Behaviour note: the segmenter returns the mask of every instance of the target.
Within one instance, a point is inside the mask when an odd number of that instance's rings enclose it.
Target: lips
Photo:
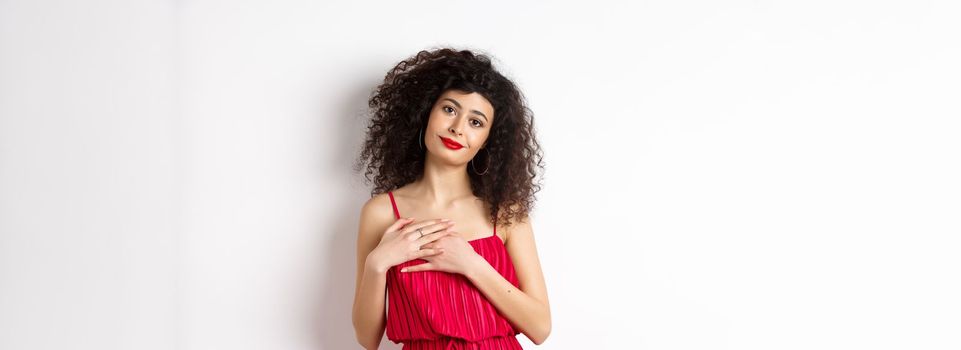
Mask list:
[[[440,138],[445,146],[450,149],[455,150],[463,148],[463,145],[451,139],[443,137],[440,137]]]

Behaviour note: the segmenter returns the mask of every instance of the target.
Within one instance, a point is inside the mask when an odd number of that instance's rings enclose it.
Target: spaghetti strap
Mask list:
[[[393,209],[395,216],[396,219],[400,219],[400,215],[397,207],[396,204],[392,191],[389,191],[388,193],[390,198]],[[496,232],[496,227],[495,230]]]

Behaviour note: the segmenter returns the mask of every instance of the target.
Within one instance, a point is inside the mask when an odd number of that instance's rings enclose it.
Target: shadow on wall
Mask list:
[[[370,198],[368,186],[363,185],[363,173],[353,173],[354,162],[359,154],[367,124],[367,101],[373,85],[369,84],[357,87],[338,109],[337,124],[318,123],[326,129],[322,137],[337,137],[336,155],[322,170],[320,179],[331,192],[337,195],[330,198],[337,213],[320,216],[330,219],[317,225],[324,231],[318,232],[326,250],[324,255],[315,260],[320,262],[319,273],[312,285],[319,286],[319,293],[310,312],[306,323],[311,329],[306,330],[313,338],[320,349],[362,349],[356,340],[352,320],[352,306],[356,281],[356,238],[361,207]],[[384,334],[380,349],[401,349],[400,345],[390,342]],[[332,179],[343,183],[331,183]]]

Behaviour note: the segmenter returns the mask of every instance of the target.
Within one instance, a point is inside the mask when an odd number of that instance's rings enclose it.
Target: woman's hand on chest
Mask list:
[[[459,232],[451,230],[451,233],[430,243],[424,245],[422,248],[441,249],[442,253],[422,258],[426,263],[410,266],[400,270],[404,273],[410,273],[420,271],[441,271],[466,275],[470,271],[480,264],[486,264],[487,262]]]

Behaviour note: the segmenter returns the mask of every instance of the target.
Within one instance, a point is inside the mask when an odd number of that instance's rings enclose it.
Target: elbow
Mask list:
[[[369,336],[365,334],[361,330],[362,328],[354,321],[355,338],[357,343],[365,349],[370,350],[375,350],[379,348],[380,339],[373,339]]]
[[[535,345],[539,345],[543,344],[546,340],[550,333],[549,329],[547,332],[541,333],[536,336],[531,338],[531,340]]]
[[[361,346],[365,349],[370,350],[374,350],[378,349],[380,343],[379,339],[373,340],[358,333],[355,333],[356,340],[360,346]]]
[[[359,339],[358,338],[358,342],[364,349],[369,350],[377,350],[379,346],[379,344],[377,343],[366,343],[363,341]]]
[[[549,318],[533,335],[530,339],[535,345],[540,345],[546,341],[551,332],[551,323]]]

